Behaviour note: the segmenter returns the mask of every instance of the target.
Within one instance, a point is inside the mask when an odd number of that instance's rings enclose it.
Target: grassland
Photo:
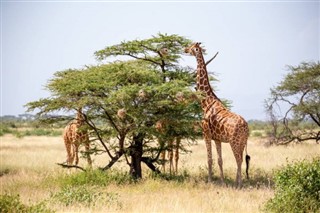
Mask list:
[[[223,160],[227,186],[222,186],[218,180],[217,164],[214,165],[215,177],[215,182],[211,184],[206,183],[206,154],[204,142],[200,139],[197,145],[189,147],[192,152],[181,156],[180,160],[179,175],[174,177],[168,176],[154,176],[144,167],[144,179],[136,183],[128,181],[120,183],[115,179],[125,177],[126,166],[124,162],[118,164],[112,172],[114,179],[106,182],[102,181],[98,184],[84,184],[78,187],[73,184],[67,187],[70,180],[79,178],[82,172],[73,170],[70,174],[67,170],[55,165],[65,161],[65,151],[61,137],[31,136],[20,138],[8,134],[1,137],[0,161],[1,165],[0,170],[1,194],[19,194],[22,203],[29,205],[44,202],[49,209],[59,212],[258,212],[262,211],[264,203],[273,196],[274,191],[272,178],[274,170],[291,161],[313,158],[320,155],[319,145],[312,143],[308,143],[286,146],[275,146],[267,147],[259,137],[253,137],[249,139],[248,151],[251,156],[251,181],[244,180],[244,187],[240,190],[234,189],[235,169],[235,161],[229,145],[223,143]],[[96,156],[93,167],[104,166],[110,160],[104,156]],[[67,202],[70,197],[79,202]],[[80,164],[85,167],[85,160],[81,159]],[[78,194],[80,197],[71,197]]]

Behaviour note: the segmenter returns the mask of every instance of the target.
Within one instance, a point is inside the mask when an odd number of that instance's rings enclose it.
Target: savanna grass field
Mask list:
[[[205,143],[201,138],[187,148],[191,151],[180,156],[178,175],[165,174],[159,175],[152,174],[148,168],[143,168],[143,179],[139,181],[133,181],[128,174],[128,168],[124,159],[106,172],[100,172],[97,168],[106,165],[109,160],[106,155],[93,156],[94,162],[92,171],[84,172],[80,170],[63,168],[56,164],[65,162],[66,154],[62,136],[28,136],[20,137],[10,134],[5,134],[0,137],[1,142],[0,157],[1,162],[0,175],[2,199],[12,202],[17,209],[21,206],[29,208],[28,212],[164,212],[262,212],[267,201],[274,196],[274,182],[273,177],[274,171],[289,163],[305,159],[309,160],[320,155],[319,146],[313,141],[300,144],[292,144],[285,146],[267,146],[264,137],[251,136],[248,141],[248,152],[251,156],[250,173],[250,180],[245,180],[245,162],[242,167],[243,175],[243,189],[235,189],[236,163],[229,144],[223,144],[222,150],[224,170],[226,178],[226,186],[219,182],[219,172],[216,158],[215,147],[213,147],[214,161],[214,183],[207,183],[207,166]],[[86,168],[86,160],[81,157],[79,165]],[[19,212],[18,209],[11,212]]]

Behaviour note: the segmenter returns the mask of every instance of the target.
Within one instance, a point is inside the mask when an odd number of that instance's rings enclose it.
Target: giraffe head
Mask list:
[[[82,108],[78,108],[80,109],[77,109],[77,112],[76,119],[78,123],[83,123],[85,121],[85,117],[83,113],[82,112]]]
[[[196,42],[196,43],[191,44],[191,46],[185,48],[185,53],[187,53],[194,56],[198,56],[197,55],[202,53],[203,51],[203,50],[200,45],[202,44],[200,42]]]

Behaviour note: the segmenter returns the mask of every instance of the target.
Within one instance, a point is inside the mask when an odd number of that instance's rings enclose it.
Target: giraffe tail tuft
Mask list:
[[[251,157],[250,157],[247,153],[245,157],[246,165],[246,176],[248,180],[249,178],[249,171],[248,173],[249,169],[249,165]]]

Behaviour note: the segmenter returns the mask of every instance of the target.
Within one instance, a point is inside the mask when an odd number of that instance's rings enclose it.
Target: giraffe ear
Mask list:
[[[197,46],[198,44],[200,47],[201,43],[202,42],[197,42]]]

